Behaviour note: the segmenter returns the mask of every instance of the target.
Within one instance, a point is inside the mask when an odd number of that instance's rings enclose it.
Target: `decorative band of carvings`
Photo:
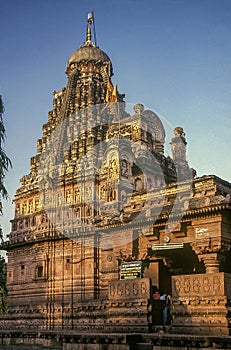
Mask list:
[[[147,278],[140,278],[142,279],[126,280],[120,280],[110,281],[109,284],[109,300],[129,300],[134,298],[139,299],[145,299],[145,298],[149,299],[150,297],[150,280]]]
[[[173,297],[177,298],[183,296],[193,297],[198,296],[202,297],[205,296],[219,296],[224,295],[225,291],[230,295],[230,290],[231,286],[229,286],[230,282],[230,276],[227,276],[223,273],[210,273],[206,274],[187,275],[179,276],[172,276],[172,289]]]

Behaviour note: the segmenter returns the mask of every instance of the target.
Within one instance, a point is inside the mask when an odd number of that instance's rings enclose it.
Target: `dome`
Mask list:
[[[111,61],[108,55],[98,47],[94,45],[95,44],[91,42],[89,43],[86,42],[86,43],[72,53],[67,62],[67,68],[69,68],[71,64],[76,63],[78,63],[82,61],[95,61],[95,62],[99,61],[103,63],[106,62],[110,62],[110,65],[112,68]]]

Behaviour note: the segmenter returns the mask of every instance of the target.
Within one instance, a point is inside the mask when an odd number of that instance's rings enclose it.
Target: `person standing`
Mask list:
[[[163,300],[164,302],[163,311],[162,309],[163,323],[164,328],[168,323],[168,318],[170,302],[169,295],[168,296],[167,292],[165,292],[160,296],[160,300]]]
[[[160,300],[160,294],[158,290],[156,290],[153,295],[153,300]]]

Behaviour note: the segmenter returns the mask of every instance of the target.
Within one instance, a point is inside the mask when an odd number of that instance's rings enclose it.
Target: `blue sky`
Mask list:
[[[140,102],[166,119],[170,127],[180,126],[184,128],[188,144],[188,158],[191,166],[196,169],[199,176],[206,174],[215,174],[231,182],[230,150],[231,146],[230,128],[231,102],[231,0],[225,0],[94,0],[42,0],[38,1],[26,0],[0,0],[0,22],[1,42],[0,65],[0,91],[4,100],[6,112],[4,117],[7,136],[5,148],[13,163],[13,167],[5,180],[12,200],[19,185],[19,179],[29,172],[30,157],[36,154],[36,140],[42,136],[42,124],[47,123],[47,112],[52,109],[53,90],[58,90],[66,85],[65,65],[69,55],[85,41],[86,20],[89,9],[93,8],[95,13],[98,45],[111,57],[114,70],[113,82],[118,82],[120,93],[126,93],[126,101],[133,104]],[[7,234],[10,230],[9,220],[13,218],[13,205],[9,202],[4,205],[4,214],[1,218],[1,224]],[[167,141],[166,150],[170,149]]]

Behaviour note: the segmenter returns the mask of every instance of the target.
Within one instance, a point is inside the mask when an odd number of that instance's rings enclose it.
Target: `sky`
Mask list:
[[[146,108],[154,110],[166,123],[168,130],[181,125],[184,129],[188,144],[187,156],[191,167],[197,170],[197,176],[213,174],[231,182],[231,164],[230,159],[231,139],[230,135],[231,123],[231,0],[225,0],[55,0],[0,0],[0,24],[1,40],[0,63],[0,90],[5,106],[4,123],[6,128],[7,138],[4,147],[13,164],[13,168],[8,172],[5,182],[11,199],[4,203],[4,213],[0,220],[5,234],[10,232],[10,221],[14,216],[14,208],[12,201],[21,177],[29,172],[30,157],[36,154],[36,140],[42,136],[42,125],[47,122],[48,111],[52,109],[53,90],[59,90],[66,85],[65,66],[68,58],[85,40],[86,21],[89,10],[94,9],[97,40],[97,45],[108,54],[112,61],[114,73],[113,82],[119,83],[119,92],[126,94],[125,100],[130,104],[143,103]],[[170,146],[166,141],[166,153]]]

